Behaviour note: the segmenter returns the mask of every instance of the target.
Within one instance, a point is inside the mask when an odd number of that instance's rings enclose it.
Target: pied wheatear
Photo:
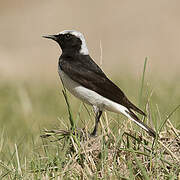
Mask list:
[[[58,69],[60,77],[66,89],[67,89],[75,96],[84,102],[93,106],[96,115],[95,120],[95,126],[93,131],[90,135],[96,135],[99,120],[102,114],[103,110],[111,111],[117,113],[122,113],[152,136],[155,137],[156,135],[155,131],[142,122],[136,115],[134,112],[140,113],[141,115],[146,116],[146,114],[132,103],[128,99],[121,89],[114,84],[105,74],[101,69],[92,59],[89,54],[83,34],[77,31],[73,30],[66,30],[54,35],[43,36],[43,37],[51,39],[57,42],[62,49],[62,53],[59,59],[59,65]]]

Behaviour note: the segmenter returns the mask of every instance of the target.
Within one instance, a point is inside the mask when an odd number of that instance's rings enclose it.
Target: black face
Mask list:
[[[43,37],[52,39],[56,41],[60,46],[63,52],[64,51],[69,51],[78,52],[80,51],[82,42],[81,41],[79,38],[69,33],[65,34],[60,34],[56,35],[44,36]]]

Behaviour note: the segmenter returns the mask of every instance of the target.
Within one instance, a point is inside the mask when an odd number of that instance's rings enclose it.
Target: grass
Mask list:
[[[120,80],[122,89],[128,89],[128,93],[126,93],[135,104],[139,104],[136,100],[137,94],[134,90],[137,89],[137,83],[140,87],[139,100],[141,107],[145,109],[148,115],[146,123],[155,128],[159,133],[159,137],[154,140],[147,134],[134,124],[121,115],[107,112],[103,114],[100,124],[98,135],[96,138],[91,138],[87,135],[92,131],[94,124],[94,115],[90,107],[81,103],[69,94],[64,91],[64,96],[55,83],[47,83],[39,82],[33,83],[21,82],[17,83],[9,81],[3,81],[0,85],[0,179],[102,179],[176,179],[180,178],[180,125],[179,121],[180,113],[179,106],[180,98],[178,93],[179,91],[176,81],[169,83],[162,82],[158,87],[160,89],[152,91],[152,87],[146,84],[144,67],[141,85],[134,78],[126,76],[128,80],[128,84],[123,84],[125,76]]]

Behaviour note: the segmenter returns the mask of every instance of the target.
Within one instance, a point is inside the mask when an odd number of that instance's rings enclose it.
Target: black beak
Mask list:
[[[55,41],[59,40],[58,39],[58,35],[44,35],[41,37],[51,39]]]

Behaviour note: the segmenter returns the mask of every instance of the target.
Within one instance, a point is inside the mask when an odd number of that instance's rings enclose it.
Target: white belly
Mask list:
[[[63,83],[65,87],[69,91],[76,97],[80,99],[84,102],[88,104],[96,106],[100,108],[101,110],[106,109],[106,110],[118,113],[122,113],[126,115],[128,114],[124,111],[128,111],[129,110],[125,107],[106,98],[91,90],[84,87],[78,83],[74,81],[61,70],[59,70],[59,74]]]

